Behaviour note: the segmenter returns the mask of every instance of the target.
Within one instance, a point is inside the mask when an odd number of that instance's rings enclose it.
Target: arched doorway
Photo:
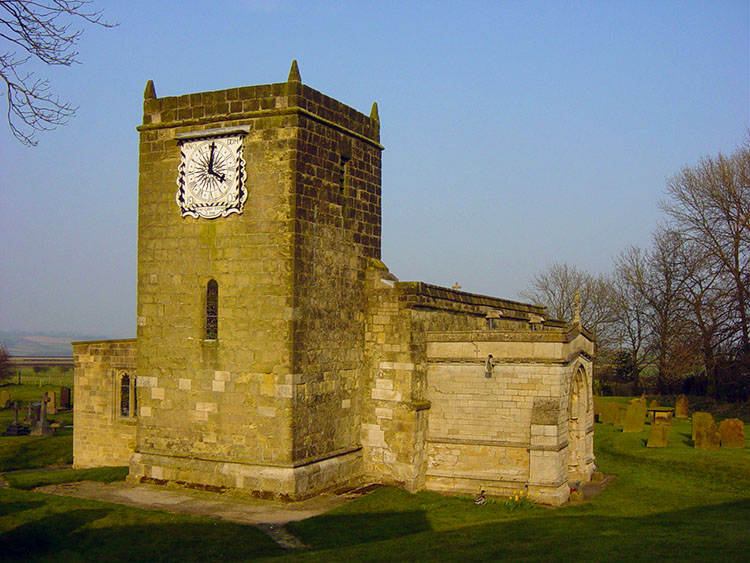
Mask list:
[[[568,425],[568,479],[569,483],[586,480],[586,457],[585,453],[586,443],[586,415],[588,406],[585,368],[579,365],[574,369],[569,392]]]

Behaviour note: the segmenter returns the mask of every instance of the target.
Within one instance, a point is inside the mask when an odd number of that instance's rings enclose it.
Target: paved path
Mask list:
[[[146,509],[198,516],[217,518],[258,527],[285,548],[305,547],[302,542],[284,528],[285,523],[304,519],[324,513],[368,492],[371,488],[367,487],[341,494],[323,494],[300,502],[285,502],[255,499],[248,496],[229,493],[216,493],[157,485],[128,483],[124,482],[106,483],[84,481],[40,487],[34,490],[40,492],[110,502]]]

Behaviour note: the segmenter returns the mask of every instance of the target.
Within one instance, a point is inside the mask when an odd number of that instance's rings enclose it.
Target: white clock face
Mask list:
[[[200,143],[187,158],[185,169],[185,188],[194,197],[202,202],[212,203],[218,201],[234,183],[236,165],[234,151],[230,150],[224,140],[217,139]]]
[[[183,142],[180,167],[177,181],[179,188],[175,198],[184,216],[214,218],[234,213],[240,213],[247,195],[243,185],[244,165],[242,158],[242,136],[234,135]]]

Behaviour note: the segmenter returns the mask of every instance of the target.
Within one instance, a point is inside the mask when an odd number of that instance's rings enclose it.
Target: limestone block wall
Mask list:
[[[144,122],[140,128],[139,205],[138,360],[142,398],[140,403],[138,453],[159,456],[195,457],[210,461],[232,461],[242,463],[290,463],[292,444],[291,415],[294,380],[292,374],[293,234],[289,228],[293,215],[294,150],[296,142],[296,114],[287,112],[289,93],[285,83],[144,100]],[[180,156],[177,134],[239,125],[248,129],[244,142],[248,198],[243,213],[213,220],[182,217],[175,202],[177,172]],[[207,281],[218,282],[218,340],[206,339],[205,320]],[[140,476],[149,477],[149,464],[143,463],[133,469],[146,468]]]
[[[359,432],[364,353],[364,267],[366,258],[380,256],[380,154],[378,117],[368,117],[304,85],[291,74],[289,82],[156,99],[147,89],[140,135],[138,325],[138,365],[143,398],[140,405],[137,453],[131,466],[132,478],[162,479],[255,489],[280,495],[308,494],[361,474]],[[176,180],[180,154],[177,135],[239,126],[246,131],[243,144],[248,196],[243,213],[213,220],[182,217],[175,202]],[[205,339],[206,288],[210,279],[218,283],[218,339]],[[335,471],[309,466],[336,457]],[[300,493],[302,480],[313,488]]]
[[[293,460],[298,464],[359,450],[364,366],[364,269],[368,258],[380,258],[380,207],[381,147],[378,143],[379,122],[301,84],[297,100],[304,112],[299,115],[295,178],[294,271],[293,370],[296,384],[293,418],[294,437]]]
[[[136,339],[81,342],[73,342],[74,370],[74,388],[75,392],[73,446],[74,464],[75,468],[127,465],[135,449],[137,417],[121,415],[121,377],[125,372],[133,379],[136,374]]]
[[[427,442],[426,488],[435,490],[473,493],[483,489],[492,494],[502,494],[525,486],[538,501],[560,505],[568,496],[568,480],[576,477],[587,481],[593,466],[593,444],[585,425],[590,415],[585,409],[591,389],[583,383],[587,367],[590,373],[591,340],[585,336],[581,339],[554,327],[519,327],[515,331],[427,332],[427,398],[431,404]],[[494,362],[491,377],[486,377],[486,360],[491,353]],[[575,406],[571,405],[572,389],[576,390]]]
[[[362,439],[366,472],[414,490],[426,487],[444,490],[474,491],[477,477],[474,473],[481,465],[497,481],[497,467],[506,468],[505,485],[496,487],[498,491],[528,478],[528,459],[529,421],[532,401],[531,390],[544,387],[546,393],[559,393],[559,373],[548,373],[537,366],[511,365],[506,371],[516,379],[501,383],[511,387],[504,400],[490,406],[490,419],[481,407],[487,406],[488,388],[500,386],[501,380],[484,378],[484,362],[490,349],[482,350],[468,335],[485,334],[489,313],[496,328],[502,328],[512,335],[521,329],[530,332],[529,320],[542,320],[544,308],[417,283],[398,282],[381,263],[372,263],[368,275],[368,298],[366,340],[371,374],[364,388]],[[518,358],[518,354],[492,344],[495,355]],[[436,330],[451,337],[438,345],[431,336]],[[559,344],[557,350],[540,349],[539,353],[554,356],[562,350]],[[526,360],[533,358],[536,351],[529,347],[521,356]],[[514,423],[513,415],[524,412],[526,421]],[[560,324],[551,323],[560,341]],[[554,380],[556,390],[548,392],[546,386]],[[498,339],[498,332],[492,331],[488,340]]]

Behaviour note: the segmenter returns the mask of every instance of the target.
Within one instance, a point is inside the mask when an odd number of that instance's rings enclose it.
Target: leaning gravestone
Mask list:
[[[646,403],[639,400],[634,400],[629,403],[625,416],[623,428],[623,433],[630,433],[643,432],[647,410]]]
[[[687,395],[682,394],[677,397],[675,404],[675,418],[686,418],[689,416],[688,405],[689,407]]]
[[[719,449],[720,439],[720,434],[718,425],[714,421],[710,413],[702,413],[704,416],[699,417],[697,421],[693,418],[693,432],[695,436],[695,440],[694,448],[699,449],[715,450]]]
[[[11,406],[10,401],[10,394],[7,390],[4,390],[0,391],[0,408],[8,408]]]
[[[668,423],[663,421],[659,421],[651,424],[649,436],[647,444],[647,448],[662,448],[667,446],[669,432],[671,425]]]
[[[722,448],[744,448],[745,444],[744,433],[744,422],[737,418],[722,420],[719,426],[721,445]]]
[[[60,409],[71,409],[71,388],[63,386],[60,389]]]

